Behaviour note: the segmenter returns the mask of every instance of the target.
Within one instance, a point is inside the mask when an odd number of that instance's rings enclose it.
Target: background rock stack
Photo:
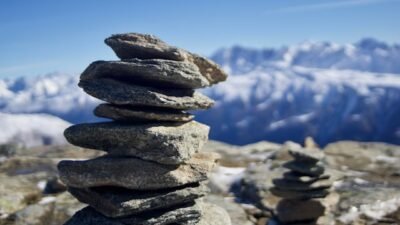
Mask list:
[[[173,224],[230,225],[230,218],[222,208],[202,202],[200,198],[204,196],[208,190],[205,183],[217,160],[217,156],[209,153],[201,153],[201,148],[208,138],[209,127],[191,120],[195,117],[185,110],[206,109],[214,105],[212,100],[193,90],[197,88],[206,87],[226,79],[226,74],[214,63],[202,57],[178,48],[170,46],[153,36],[133,33],[113,35],[104,42],[112,48],[121,61],[95,61],[82,73],[79,85],[87,93],[106,102],[95,109],[95,115],[115,120],[110,122],[74,125],[65,131],[65,136],[70,143],[82,147],[105,151],[107,154],[98,158],[82,161],[65,160],[60,162],[58,166],[61,180],[67,185],[70,193],[89,206],[76,213],[66,224],[108,224],[156,225]]]
[[[321,150],[314,148],[297,148],[289,150],[289,154],[294,158],[293,160],[283,164],[283,167],[289,170],[283,173],[283,177],[273,180],[274,187],[271,190],[272,194],[282,198],[276,208],[276,213],[277,219],[281,224],[308,225],[317,224],[318,218],[324,215],[325,210],[325,206],[321,203],[321,199],[327,196],[332,183],[329,175],[325,173],[325,168],[321,165],[320,161],[324,156]]]

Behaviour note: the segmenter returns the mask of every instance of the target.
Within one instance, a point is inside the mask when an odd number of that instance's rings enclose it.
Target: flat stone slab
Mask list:
[[[315,198],[322,198],[326,197],[329,193],[330,192],[326,189],[321,189],[309,191],[303,191],[283,190],[276,187],[274,187],[270,189],[271,193],[275,195],[276,196],[283,198],[292,199],[305,200]]]
[[[127,82],[143,84],[150,86],[173,88],[185,88],[192,89],[205,87],[210,85],[208,80],[203,76],[201,74],[197,66],[192,63],[180,61],[176,61],[160,59],[147,59],[143,60],[139,59],[129,59],[131,60],[119,61],[96,61],[89,65],[81,75],[80,80],[88,80],[102,78],[110,78]]]
[[[99,212],[108,217],[123,217],[158,209],[167,208],[177,205],[181,205],[185,203],[191,202],[198,198],[203,197],[209,190],[205,184],[200,184],[196,183],[191,185],[177,188],[154,191],[136,191],[128,189],[111,187],[88,188],[82,189],[70,187],[69,192],[81,202],[88,204]]]
[[[77,212],[71,219],[67,221],[64,225],[161,225],[180,224],[184,224],[188,221],[199,221],[201,214],[201,202],[196,203],[185,204],[185,205],[161,210],[157,210],[132,216],[120,218],[109,218],[96,211],[91,207],[87,207]]]
[[[135,58],[142,59],[164,59],[182,61],[187,61],[195,64],[199,69],[202,75],[208,80],[210,84],[214,84],[226,80],[227,74],[215,63],[205,58],[187,51],[167,44],[155,36],[151,35],[135,33],[127,33],[123,34],[116,34],[104,40],[106,44],[111,47],[118,57],[122,59],[131,59]]]
[[[193,121],[185,123],[167,123],[135,124],[126,124],[115,122],[94,123],[73,125],[65,130],[64,134],[66,138],[71,144],[82,147],[106,151],[111,155],[120,156],[132,156],[164,164],[173,164],[171,165],[181,164],[190,159],[193,154],[200,151],[208,138],[209,127],[203,124]]]
[[[301,201],[297,200],[292,200],[284,199],[279,202],[276,209],[278,218],[280,222],[287,223],[292,223],[304,221],[309,221],[316,220],[320,217],[324,215],[325,208],[320,201],[314,200]]]
[[[290,181],[296,181],[306,183],[312,183],[319,180],[325,180],[330,178],[330,175],[328,174],[322,174],[319,176],[308,176],[301,173],[297,173],[292,171],[287,172],[283,173],[283,178]]]
[[[313,162],[309,162],[293,160],[283,164],[282,166],[295,172],[300,173],[305,175],[318,177],[323,174],[325,170],[323,166],[316,164]]]
[[[323,159],[324,155],[323,151],[319,149],[315,148],[291,148],[293,149],[289,149],[289,154],[293,157],[298,161],[303,161],[307,162],[316,163],[321,160]]]
[[[118,121],[134,122],[149,121],[156,121],[179,122],[186,122],[191,121],[194,117],[194,115],[178,110],[163,108],[150,107],[124,106],[108,104],[101,104],[95,108],[94,113],[96,116],[101,117],[112,119]]]
[[[101,78],[93,80],[81,80],[78,85],[88,94],[94,97],[112,104],[122,105],[145,106],[163,107],[168,108],[185,110],[200,109],[206,109],[211,107],[214,103],[214,101],[200,93],[187,89],[165,89],[143,86],[136,85],[111,79]]]
[[[282,190],[304,191],[309,191],[321,189],[327,189],[331,187],[332,183],[329,179],[320,180],[310,183],[309,182],[303,183],[305,182],[287,180],[283,178],[284,179],[275,179],[273,180],[273,184],[278,188]]]
[[[217,154],[208,154],[197,153],[187,163],[177,166],[160,164],[135,158],[124,158],[105,156],[93,159],[77,161],[73,160],[64,160],[59,163],[58,167],[60,178],[67,186],[79,188],[84,188],[106,186],[113,186],[126,188],[136,190],[159,190],[183,186],[188,184],[201,182],[207,179],[210,172],[215,166],[218,156]]]

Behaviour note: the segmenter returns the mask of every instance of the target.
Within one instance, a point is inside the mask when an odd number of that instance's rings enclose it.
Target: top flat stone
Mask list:
[[[185,88],[192,89],[205,87],[210,85],[207,79],[203,76],[201,74],[197,66],[192,63],[159,59],[149,59],[145,60],[137,59],[131,59],[124,61],[96,61],[89,65],[81,75],[81,80],[86,80],[100,78],[111,78],[136,83],[143,83],[149,86],[180,88]]]
[[[292,148],[294,149],[289,149],[289,154],[294,158],[299,161],[304,161],[315,162],[315,163],[319,161],[324,157],[324,153],[319,149],[315,148]]]
[[[111,47],[118,57],[122,59],[131,59],[135,58],[142,59],[164,59],[182,61],[187,61],[195,64],[199,69],[202,75],[208,80],[210,84],[214,84],[226,80],[227,74],[215,63],[205,58],[187,51],[167,44],[155,36],[151,35],[135,33],[127,33],[123,34],[116,34],[104,40],[106,44]]]

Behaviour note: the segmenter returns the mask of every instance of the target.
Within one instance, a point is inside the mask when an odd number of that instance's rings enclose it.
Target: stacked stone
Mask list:
[[[154,36],[134,33],[113,35],[104,42],[112,48],[121,61],[95,61],[81,75],[79,85],[88,94],[106,102],[98,106],[94,111],[95,115],[113,120],[112,122],[106,122],[74,125],[65,131],[65,137],[72,145],[104,151],[105,155],[98,158],[80,161],[66,160],[60,162],[58,166],[61,180],[67,185],[70,193],[80,201],[89,205],[74,215],[66,224],[71,225],[81,224],[134,225],[196,224],[206,225],[217,224],[226,225],[231,223],[226,211],[216,206],[205,203],[200,199],[209,191],[205,183],[211,170],[216,164],[217,156],[209,153],[201,153],[201,149],[208,138],[209,126],[193,121],[194,116],[185,110],[206,109],[213,105],[213,100],[193,90],[215,84],[226,79],[226,74],[214,63],[204,58],[184,50],[169,45]]]
[[[283,164],[283,167],[289,170],[284,173],[282,177],[273,180],[274,187],[271,190],[272,194],[282,198],[276,208],[276,213],[277,219],[281,224],[308,225],[317,224],[318,218],[324,215],[325,207],[320,201],[329,194],[329,189],[332,184],[330,180],[330,176],[326,174],[323,166],[320,161],[323,157],[323,151],[314,148],[290,149],[289,153],[293,158],[293,160]]]

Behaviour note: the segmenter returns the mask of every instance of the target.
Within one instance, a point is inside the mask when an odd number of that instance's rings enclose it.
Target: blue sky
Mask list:
[[[129,32],[138,32],[155,34],[170,43],[204,55],[210,54],[218,48],[239,45],[254,47],[276,47],[308,40],[332,41],[340,43],[355,42],[364,37],[372,37],[391,43],[400,41],[400,0],[251,0],[203,0],[199,1],[179,0],[138,1],[134,0],[71,0],[63,1],[45,0],[39,1],[5,0],[0,2],[0,77],[44,74],[55,71],[73,73],[79,73],[92,61],[102,59],[116,59],[113,53],[103,42],[104,38],[114,33]]]

